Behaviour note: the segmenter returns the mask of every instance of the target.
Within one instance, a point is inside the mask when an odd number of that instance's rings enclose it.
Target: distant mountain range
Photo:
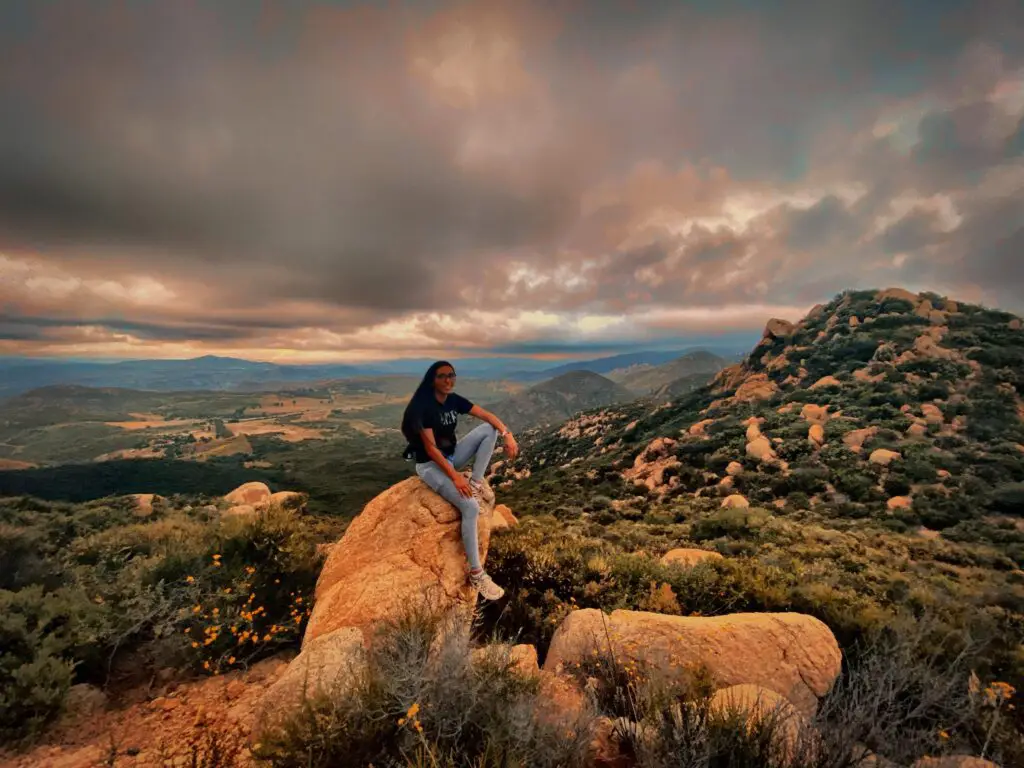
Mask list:
[[[426,359],[384,361],[366,365],[338,364],[280,364],[209,355],[191,359],[155,359],[112,362],[14,357],[0,358],[0,398],[6,398],[44,386],[73,385],[168,392],[196,390],[225,391],[254,391],[262,387],[280,389],[295,384],[351,378],[360,376],[419,375],[434,361]],[[577,362],[551,367],[548,361],[507,357],[452,360],[463,377],[529,382],[551,379],[569,371],[586,370],[596,373],[604,373],[632,366],[656,366],[680,357],[685,351],[647,351]]]
[[[509,428],[515,431],[564,422],[581,411],[634,400],[636,396],[624,387],[599,374],[585,370],[572,370],[545,381],[502,401],[483,406],[497,414]]]
[[[698,380],[705,384],[716,373],[729,365],[731,361],[707,351],[699,350],[685,354],[660,365],[648,363],[635,363],[623,368],[613,370],[607,374],[608,378],[639,395],[650,395],[681,380]]]

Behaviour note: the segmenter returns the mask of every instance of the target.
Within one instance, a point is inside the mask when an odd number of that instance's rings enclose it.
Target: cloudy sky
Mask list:
[[[416,2],[0,0],[0,354],[179,358],[210,353],[293,361],[615,350],[719,333],[758,332],[770,316],[794,319],[845,288],[901,286],[1024,311],[1024,4],[1016,0],[824,0],[794,2],[631,0]]]

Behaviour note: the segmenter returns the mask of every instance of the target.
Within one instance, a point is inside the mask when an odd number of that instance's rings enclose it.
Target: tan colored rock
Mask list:
[[[906,437],[914,439],[920,439],[925,437],[928,432],[926,425],[918,423],[914,423],[906,430]]]
[[[295,510],[301,510],[305,505],[308,499],[308,495],[302,492],[290,491],[282,491],[271,494],[266,503],[271,506],[277,506],[284,509]]]
[[[767,360],[761,359],[769,372],[774,372],[779,371],[788,366],[790,361],[785,353]]]
[[[762,336],[763,339],[775,339],[786,338],[792,335],[795,329],[794,324],[783,319],[773,318],[768,321]]]
[[[512,527],[518,524],[518,520],[507,505],[500,504],[495,507],[491,525],[492,532],[496,530]]]
[[[810,309],[805,317],[806,320],[812,320],[816,319],[822,315],[826,306],[820,303],[815,305]]]
[[[762,436],[748,443],[745,449],[746,455],[760,462],[774,460],[777,456],[769,440],[766,437]]]
[[[950,313],[959,313],[959,307],[957,302],[949,299],[946,299],[943,304],[942,308],[945,312]]]
[[[830,417],[828,412],[830,405],[820,406],[815,404],[807,403],[802,407],[801,412],[802,418],[809,422],[823,424],[827,422]]]
[[[410,606],[423,605],[439,611],[471,608],[476,603],[476,594],[468,582],[468,567],[460,531],[460,514],[456,507],[429,488],[417,477],[410,477],[376,496],[349,525],[343,537],[330,551],[315,588],[315,603],[303,641],[303,649],[315,638],[343,627],[358,627],[368,635],[378,621],[395,616]],[[482,562],[486,558],[494,512],[493,502],[481,502],[478,526],[479,548]]]
[[[860,320],[855,316],[851,316],[849,319],[849,326],[854,329],[860,325]]]
[[[904,300],[916,305],[919,303],[919,296],[902,288],[892,287],[879,292],[875,298],[876,302],[881,302],[887,299],[895,299]]]
[[[941,347],[933,335],[929,334],[923,334],[916,339],[913,345],[913,350],[905,353],[898,358],[898,362],[906,362],[917,358],[956,360],[959,356],[957,352],[958,351]]]
[[[889,499],[887,503],[887,508],[891,510],[904,509],[908,509],[912,508],[912,499],[907,496],[897,496]]]
[[[787,698],[803,714],[814,714],[818,699],[828,692],[840,671],[841,655],[837,642],[828,627],[815,618],[795,613],[744,613],[713,617],[684,617],[645,612],[616,610],[607,616],[595,608],[571,612],[552,638],[544,668],[553,672],[599,653],[613,652],[621,664],[628,660],[652,665],[671,678],[687,675],[687,666],[704,665],[718,688],[751,683],[768,688]]]
[[[1024,322],[1019,318],[1015,318],[1009,321],[1008,327],[1012,330],[1019,331],[1024,327]]]
[[[777,384],[768,378],[766,373],[758,373],[747,378],[741,383],[734,394],[733,399],[738,402],[745,402],[769,399],[779,392]]]
[[[580,724],[581,719],[585,719],[588,709],[585,695],[573,681],[562,675],[551,672],[546,664],[540,671],[540,688],[536,712],[537,718],[543,722],[560,724],[571,730]]]
[[[824,429],[820,424],[816,423],[810,426],[808,436],[809,441],[818,446],[824,445],[825,440]]]
[[[250,504],[236,504],[225,510],[222,514],[225,517],[254,518],[257,517],[259,513],[256,507]]]
[[[940,425],[944,423],[944,416],[942,410],[936,405],[929,403],[921,404],[922,415],[928,423],[936,424]]]
[[[732,491],[735,485],[735,481],[734,477],[730,476],[726,476],[718,482],[718,486],[725,491]]]
[[[255,719],[257,729],[271,727],[278,722],[278,718],[293,713],[305,698],[311,698],[319,694],[339,696],[358,678],[366,662],[363,634],[358,627],[348,626],[322,633],[310,639],[308,630],[301,653],[288,665],[286,670],[266,691],[259,702]]]
[[[675,565],[682,567],[692,567],[705,562],[711,562],[724,560],[723,556],[717,552],[706,550],[687,548],[679,548],[668,551],[660,560],[660,564],[668,566]]]
[[[759,423],[755,422],[748,423],[746,434],[746,438],[748,442],[752,442],[762,436]]]
[[[527,677],[535,677],[540,674],[537,652],[535,646],[527,644],[509,646],[505,644],[497,644],[472,649],[471,653],[473,660],[477,662],[489,657],[504,661],[506,653],[508,659],[519,672]]]
[[[676,469],[682,466],[678,459],[673,455],[672,450],[678,442],[670,438],[660,437],[652,441],[635,459],[633,467],[623,472],[623,478],[632,481],[636,485],[644,486],[651,490],[664,490],[675,487],[678,483],[678,476],[672,475],[666,483],[665,475],[667,471]]]
[[[714,419],[705,419],[698,422],[691,426],[686,432],[691,436],[698,437],[702,437],[706,435],[706,428],[714,423]]]
[[[247,482],[224,496],[225,501],[232,505],[244,504],[254,506],[269,500],[272,494],[268,486],[262,482]]]
[[[721,504],[721,508],[749,508],[749,503],[745,497],[739,494],[734,494],[724,498]]]
[[[885,379],[885,374],[883,373],[872,375],[867,367],[853,371],[853,378],[859,382],[868,383],[877,383]]]
[[[1001,768],[998,764],[977,757],[961,755],[951,755],[953,756],[935,757],[928,757],[922,758],[913,763],[911,768]]]
[[[876,435],[878,431],[877,427],[874,426],[851,431],[843,436],[843,443],[854,452],[860,452],[865,442]]]
[[[810,389],[813,390],[829,387],[838,387],[842,386],[840,381],[831,375],[823,377],[811,385]]]
[[[743,381],[746,376],[747,370],[740,364],[736,364],[722,369],[713,380],[713,393],[717,394],[736,389]]]
[[[513,646],[510,650],[510,657],[520,671],[527,676],[535,676],[539,674],[538,654],[535,646],[528,644],[520,644]]]
[[[945,313],[937,309],[933,309],[928,315],[929,321],[935,326],[943,326],[948,321]]]
[[[716,692],[709,703],[709,714],[724,718],[730,718],[736,715],[746,715],[746,726],[748,730],[755,728],[763,719],[778,729],[774,734],[782,741],[776,745],[790,755],[800,741],[802,732],[808,727],[807,719],[795,709],[791,703],[775,691],[756,685],[744,684],[721,689]]]
[[[738,476],[743,473],[744,469],[742,464],[737,461],[732,461],[727,465],[726,470],[726,474],[730,476],[734,477]]]
[[[94,744],[80,748],[71,748],[57,752],[46,764],[46,768],[93,768],[104,765],[105,751],[99,746]]]
[[[897,460],[902,458],[900,453],[886,449],[879,448],[873,451],[869,457],[869,462],[876,465],[886,467],[890,465],[893,460]]]
[[[153,506],[154,500],[160,498],[155,494],[150,493],[146,494],[130,494],[135,503],[135,508],[134,513],[140,517],[149,517],[153,512]]]
[[[931,301],[924,298],[916,308],[915,313],[918,316],[927,319],[933,308]]]
[[[940,480],[947,479],[951,476],[949,471],[943,469],[939,469],[936,474]]]

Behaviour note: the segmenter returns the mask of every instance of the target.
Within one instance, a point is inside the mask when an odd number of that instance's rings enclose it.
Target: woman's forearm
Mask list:
[[[428,455],[434,463],[438,465],[442,470],[446,472],[453,481],[457,474],[444,455],[433,442],[427,441],[424,446]]]

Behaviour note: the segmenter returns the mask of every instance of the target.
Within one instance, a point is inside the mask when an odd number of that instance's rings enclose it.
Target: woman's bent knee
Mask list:
[[[461,497],[458,505],[463,517],[479,517],[479,504],[475,498],[469,498]]]

